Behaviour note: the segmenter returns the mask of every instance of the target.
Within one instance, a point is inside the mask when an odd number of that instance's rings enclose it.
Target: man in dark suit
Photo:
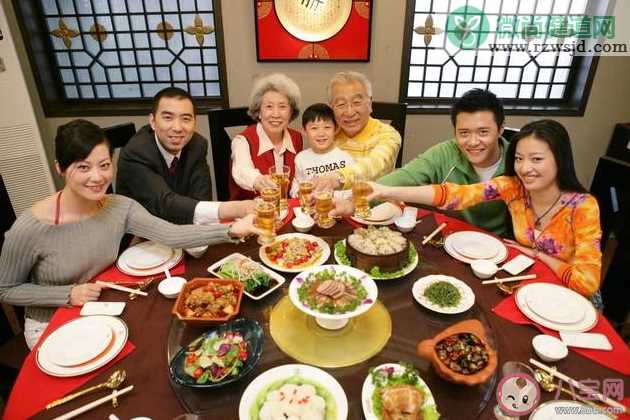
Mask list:
[[[121,151],[118,163],[116,192],[131,197],[143,205],[149,212],[168,221],[179,224],[199,224],[214,223],[221,219],[231,219],[245,216],[253,211],[253,201],[210,202],[210,173],[206,158],[208,149],[208,141],[195,131],[196,122],[194,101],[187,91],[173,87],[161,90],[154,98],[152,110],[149,116],[149,124],[141,128]]]

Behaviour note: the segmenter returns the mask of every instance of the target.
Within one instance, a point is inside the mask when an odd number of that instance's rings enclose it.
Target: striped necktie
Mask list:
[[[174,157],[169,168],[169,173],[171,176],[175,176],[176,174],[177,165],[179,160],[178,157]]]

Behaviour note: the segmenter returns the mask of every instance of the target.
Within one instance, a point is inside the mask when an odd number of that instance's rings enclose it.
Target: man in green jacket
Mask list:
[[[459,184],[472,184],[482,182],[504,174],[504,164],[508,143],[502,136],[504,121],[504,111],[500,100],[488,90],[474,89],[467,92],[455,102],[451,109],[451,119],[455,133],[455,138],[433,146],[399,169],[381,178],[376,182],[391,186],[414,186],[447,182]],[[511,228],[507,209],[502,200],[480,204],[460,212],[466,221],[502,236],[511,236]]]

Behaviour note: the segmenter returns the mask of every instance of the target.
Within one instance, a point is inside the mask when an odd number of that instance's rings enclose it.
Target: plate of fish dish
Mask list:
[[[342,265],[323,265],[302,272],[293,279],[289,287],[289,296],[293,304],[299,309],[308,315],[315,317],[320,326],[330,329],[337,329],[343,327],[350,318],[358,316],[370,309],[376,301],[378,294],[378,289],[372,278],[360,270]]]
[[[429,420],[436,420],[440,418],[435,401],[430,389],[420,376],[418,372],[411,364],[403,363],[398,364],[392,363],[387,363],[371,369],[363,384],[362,391],[362,406],[366,420],[402,419],[403,418]]]

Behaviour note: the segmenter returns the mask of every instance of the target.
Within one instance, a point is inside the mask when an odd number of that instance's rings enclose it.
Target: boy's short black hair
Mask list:
[[[334,113],[331,107],[326,104],[322,103],[315,103],[310,106],[303,112],[302,119],[302,126],[305,127],[309,122],[313,122],[317,120],[332,121],[335,126],[337,125],[334,117]]]
[[[457,115],[464,112],[469,113],[473,113],[481,111],[489,111],[493,113],[495,122],[499,128],[504,125],[504,110],[502,102],[495,94],[488,90],[478,89],[478,88],[467,91],[462,97],[457,99],[451,108],[450,114],[453,127],[455,128]]]

